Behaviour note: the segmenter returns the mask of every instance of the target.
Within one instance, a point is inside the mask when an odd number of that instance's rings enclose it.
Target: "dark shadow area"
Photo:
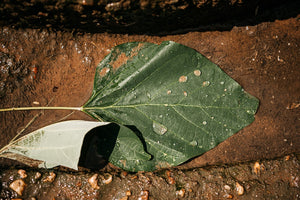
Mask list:
[[[118,135],[119,135],[120,127],[118,124],[111,123],[104,126],[97,127],[88,132],[85,137],[83,143],[80,157],[79,162],[79,166],[94,170],[98,170],[104,168],[108,163],[109,158],[114,149]],[[138,137],[142,143],[145,151],[147,152],[147,149],[145,141],[140,131],[134,126],[125,126],[132,130]]]
[[[79,162],[79,166],[94,170],[101,169],[108,163],[108,160],[115,146],[118,135],[120,128],[120,126],[112,123],[104,126],[97,127],[93,129],[87,133],[84,139]]]
[[[153,158],[153,155],[152,154],[148,152],[146,143],[144,138],[142,134],[136,127],[137,126],[130,125],[126,125],[127,129],[128,128],[135,133],[138,138],[139,138],[143,145],[144,151],[150,155],[151,155],[151,159],[150,160],[154,159]]]
[[[164,0],[150,1],[136,1],[132,0],[124,1],[107,1],[91,0],[87,1],[63,0],[37,0],[33,1],[27,0],[0,1],[0,26],[10,26],[14,28],[33,28],[37,29],[44,28],[54,31],[88,32],[95,33],[103,32],[133,34],[166,35],[183,33],[191,31],[228,30],[235,26],[255,25],[262,22],[278,20],[296,17],[299,13],[300,7],[300,3],[295,0],[279,1],[281,0],[243,0],[239,1],[227,0],[205,0],[207,1],[194,0],[162,1]]]

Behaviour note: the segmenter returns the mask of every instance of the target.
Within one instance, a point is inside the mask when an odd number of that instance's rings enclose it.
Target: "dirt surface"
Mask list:
[[[213,167],[197,168],[189,170],[179,170],[175,169],[152,172],[128,173],[120,171],[104,172],[69,173],[53,170],[39,170],[29,169],[24,171],[24,169],[4,170],[0,171],[0,182],[2,182],[2,189],[0,188],[0,199],[18,198],[29,199],[33,198],[46,200],[79,199],[91,200],[94,199],[126,200],[135,199],[148,200],[161,199],[165,200],[186,199],[300,199],[299,189],[300,185],[300,165],[299,156],[292,155],[274,160],[266,160],[259,162],[254,162],[244,163],[232,166],[224,166]],[[13,183],[20,183],[24,183],[15,187]],[[19,195],[14,191],[20,191]]]
[[[230,31],[189,32],[184,34],[161,36],[133,35],[100,33],[94,34],[89,33],[55,32],[43,29],[15,29],[3,26],[0,29],[0,107],[41,106],[81,106],[87,101],[92,92],[93,78],[96,66],[109,52],[112,47],[118,44],[131,41],[143,41],[157,43],[167,40],[172,40],[195,49],[217,64],[230,76],[243,86],[246,91],[260,99],[260,106],[253,123],[208,152],[179,167],[179,169],[172,169],[175,179],[196,178],[197,186],[190,186],[192,191],[204,191],[213,198],[216,193],[210,192],[209,175],[204,179],[202,175],[204,169],[197,167],[220,164],[232,164],[244,161],[253,161],[265,159],[272,159],[299,152],[300,148],[299,122],[300,72],[299,68],[300,58],[300,25],[298,17],[272,22],[264,22],[254,26],[233,27]],[[279,191],[278,198],[288,197],[292,199],[299,198],[299,173],[299,160],[292,156],[290,165],[284,164],[283,158],[279,161],[262,161],[265,166],[265,172],[271,171],[265,178],[273,173],[275,182],[252,178],[240,179],[235,176],[231,179],[226,175],[224,181],[218,182],[216,178],[210,183],[217,185],[211,188],[223,187],[226,183],[230,188],[228,193],[239,199],[233,191],[237,180],[245,188],[245,199],[251,199],[255,193],[262,200],[266,194],[272,195]],[[0,147],[6,145],[33,117],[38,116],[36,120],[25,130],[24,135],[36,129],[60,120],[79,119],[93,120],[88,116],[78,111],[70,115],[70,111],[20,111],[0,113]],[[163,182],[157,173],[130,175],[128,180],[137,182],[122,182],[120,190],[117,185],[118,181],[111,184],[100,199],[113,199],[111,195],[117,195],[115,199],[120,199],[126,190],[130,190],[131,183],[135,186],[129,199],[136,199],[140,191],[147,190],[147,177],[151,180],[151,184],[163,190],[174,199],[176,191],[185,188],[185,198],[196,199],[203,193],[192,192],[191,197],[188,187],[169,185],[163,186]],[[3,192],[8,191],[9,195],[17,195],[6,187],[17,177],[10,174],[16,171],[5,171],[1,172]],[[61,193],[61,199],[75,199],[64,194],[59,185],[50,185],[44,192],[49,192],[54,197]],[[232,166],[240,171],[247,170],[241,174],[247,174],[254,163]],[[1,159],[0,164],[3,169],[20,164],[7,160]],[[99,190],[92,192],[78,189],[78,194],[74,192],[73,195],[98,195]],[[209,168],[211,174],[223,174],[224,167]],[[81,176],[73,176],[70,171],[63,176],[78,180]],[[219,198],[225,198],[225,190],[217,191]],[[149,196],[155,200],[155,192],[151,190]],[[278,168],[283,174],[276,174],[274,170]],[[46,196],[37,192],[37,196],[42,197]],[[85,179],[92,174],[84,174]],[[248,182],[252,189],[247,189]],[[7,197],[1,192],[2,198]],[[115,179],[120,182],[124,179]],[[29,191],[25,194],[30,197]],[[119,173],[118,170],[112,173]],[[277,196],[267,196],[273,198]]]

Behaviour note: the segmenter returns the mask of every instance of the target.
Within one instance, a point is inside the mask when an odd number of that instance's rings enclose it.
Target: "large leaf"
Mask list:
[[[140,134],[140,138],[146,143],[146,151],[153,155],[152,160],[127,163],[126,167],[132,171],[137,170],[152,170],[163,167],[175,166],[184,162],[207,151],[252,122],[258,106],[258,100],[244,91],[241,86],[222,71],[219,67],[191,48],[172,42],[164,42],[160,45],[145,43],[134,42],[116,46],[111,52],[99,65],[96,70],[93,93],[90,99],[83,107],[83,111],[97,119],[113,122],[124,125],[131,125],[136,127]],[[131,150],[124,149],[124,154]],[[139,149],[134,150],[137,154]],[[120,167],[125,167],[121,163]]]
[[[29,165],[30,166],[36,166],[50,168],[60,165],[75,169],[77,170],[78,163],[80,158],[82,145],[85,135],[91,130],[97,127],[101,127],[98,131],[106,130],[103,128],[112,125],[106,122],[95,122],[79,120],[71,120],[50,125],[42,128],[22,137],[9,145],[0,152],[0,157],[4,157],[17,160]],[[152,157],[143,150],[144,147],[138,137],[129,129],[123,126],[115,125],[114,131],[110,128],[105,134],[116,134],[116,140],[112,142],[114,143],[108,159],[113,163],[117,165],[124,165],[124,169],[127,169],[124,156],[126,156],[127,162],[131,165],[142,160],[148,160]],[[108,149],[112,146],[104,146],[107,145],[111,145],[111,141],[106,144],[100,149]],[[124,154],[124,149],[126,149],[126,153]]]

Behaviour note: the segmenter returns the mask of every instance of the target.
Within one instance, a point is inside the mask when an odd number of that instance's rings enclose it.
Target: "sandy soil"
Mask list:
[[[189,178],[194,177],[192,168],[202,171],[201,166],[221,164],[232,164],[244,161],[253,161],[265,159],[274,159],[300,151],[299,119],[300,73],[299,69],[300,57],[300,28],[299,17],[271,22],[264,22],[254,26],[233,27],[230,31],[189,32],[184,34],[161,36],[114,34],[101,33],[95,34],[86,33],[54,32],[36,29],[14,29],[7,27],[0,27],[0,107],[39,106],[80,106],[84,104],[91,94],[94,74],[96,65],[107,55],[112,47],[118,44],[131,41],[145,41],[159,44],[166,40],[172,40],[195,49],[217,64],[230,76],[243,86],[246,91],[260,99],[260,106],[253,123],[225,141],[212,150],[179,167],[186,170]],[[77,112],[65,118],[71,112],[65,111],[22,111],[0,113],[0,125],[2,130],[0,136],[0,148],[8,143],[35,115],[39,115],[32,125],[27,128],[24,134],[62,119],[92,119],[85,114]],[[287,191],[294,191],[293,186],[299,190],[299,171],[295,170],[293,176],[296,183],[280,186],[288,187]],[[0,159],[1,168],[5,168],[18,164],[8,160]],[[147,182],[141,181],[135,184],[142,191]],[[166,191],[171,191],[183,188],[183,187],[169,189],[166,185]],[[102,199],[114,199],[106,193]],[[261,191],[268,192],[268,188],[263,184]],[[279,186],[286,173],[279,176]],[[283,170],[289,170],[291,166],[282,165]],[[65,195],[58,191],[60,186],[53,190],[58,194]],[[293,161],[298,167],[299,161],[293,157]],[[250,190],[242,182],[248,195]],[[233,190],[234,180],[229,187]],[[275,186],[270,193],[277,191]],[[290,196],[293,200],[300,197]],[[10,195],[16,195],[10,189]],[[82,199],[87,194],[81,193]],[[6,188],[7,180],[2,187]],[[223,166],[215,169],[220,171]],[[198,183],[204,184],[199,178]],[[251,195],[244,198],[251,199]],[[191,200],[195,196],[188,196]],[[6,176],[4,171],[1,177]],[[63,199],[61,196],[54,199]],[[116,196],[115,200],[122,198]],[[15,178],[11,177],[10,182]],[[287,197],[290,192],[286,192]],[[66,195],[65,199],[70,199]]]

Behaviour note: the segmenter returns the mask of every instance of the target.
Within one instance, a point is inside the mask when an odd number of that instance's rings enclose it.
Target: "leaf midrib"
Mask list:
[[[107,109],[122,108],[132,108],[144,106],[155,106],[172,107],[180,106],[183,107],[190,107],[203,108],[207,108],[224,109],[232,109],[232,110],[236,109],[240,109],[243,107],[228,107],[210,106],[203,106],[195,105],[177,104],[132,104],[130,105],[121,105],[103,106],[85,107],[83,107],[83,110],[103,110]],[[246,110],[252,108],[243,108]]]

